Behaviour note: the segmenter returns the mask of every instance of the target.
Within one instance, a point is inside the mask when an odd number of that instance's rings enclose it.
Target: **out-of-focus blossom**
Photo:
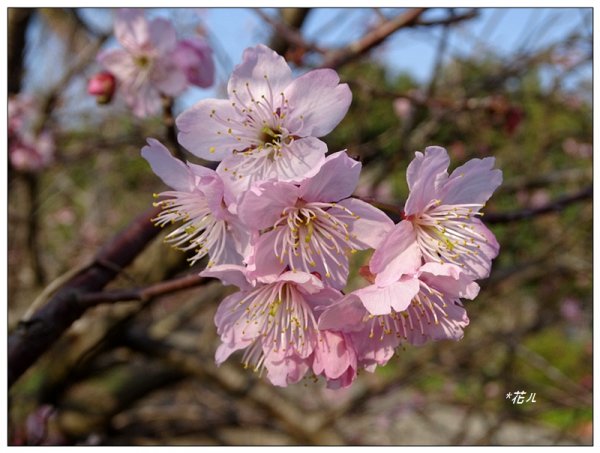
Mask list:
[[[565,153],[573,157],[588,159],[593,156],[593,144],[580,142],[573,138],[569,137],[563,141],[562,146]]]
[[[157,203],[163,210],[154,221],[159,227],[179,222],[183,223],[166,236],[165,240],[181,250],[189,250],[194,249],[196,253],[190,260],[192,264],[208,254],[210,259],[208,266],[216,264],[241,264],[249,238],[245,228],[227,208],[224,202],[224,186],[218,174],[213,170],[190,163],[185,164],[173,157],[161,143],[153,139],[148,139],[148,145],[142,149],[142,155],[149,163],[154,171],[164,182],[174,190],[163,192],[155,197],[165,198]]]
[[[186,75],[188,83],[199,87],[206,88],[213,84],[215,70],[211,47],[203,39],[197,38],[185,39],[178,42],[173,57],[176,64],[183,70]]]
[[[305,179],[297,185],[290,182],[266,181],[254,184],[241,198],[238,209],[241,221],[256,231],[267,230],[254,241],[250,266],[252,275],[279,273],[288,268],[294,271],[317,272],[325,283],[339,289],[345,286],[348,274],[348,255],[355,251],[376,247],[394,224],[385,213],[367,203],[350,197],[358,182],[361,164],[347,156],[342,150],[328,157],[315,175]]]
[[[394,100],[393,105],[394,112],[400,119],[405,120],[411,117],[413,112],[413,108],[412,103],[409,99],[405,98],[398,98]]]
[[[50,165],[54,159],[55,147],[54,136],[51,131],[45,129],[38,132],[36,130],[40,115],[39,108],[36,101],[31,95],[20,94],[9,99],[8,104],[8,149],[9,157],[12,167],[22,172],[38,172]]]
[[[584,317],[583,312],[580,301],[570,297],[564,299],[561,303],[560,308],[560,312],[563,317],[568,321],[573,324],[579,324],[583,321]]]
[[[429,262],[455,263],[476,278],[488,277],[491,266],[491,260],[498,254],[499,246],[493,234],[477,217],[492,193],[502,183],[502,172],[494,168],[495,158],[472,159],[448,175],[449,157],[445,149],[433,146],[426,148],[425,153],[417,152],[416,156],[407,169],[407,179],[410,193],[405,206],[405,216],[412,224],[413,232],[406,231],[415,238],[424,259]]]
[[[235,67],[228,84],[228,100],[204,99],[181,114],[176,121],[179,132],[178,138],[181,144],[194,154],[204,159],[222,161],[217,170],[236,195],[248,188],[253,181],[272,179],[284,181],[296,180],[317,169],[327,150],[326,144],[316,138],[328,134],[341,120],[348,110],[351,100],[351,94],[347,84],[340,84],[338,74],[330,69],[313,70],[293,80],[290,68],[282,57],[264,45],[244,50],[242,63]]]
[[[96,100],[98,104],[107,104],[111,102],[116,88],[116,80],[113,74],[107,71],[103,71],[96,74],[89,79],[87,87],[88,93],[91,95],[96,96]]]
[[[355,363],[355,356],[348,343],[344,342],[342,335],[322,333],[317,327],[317,307],[325,307],[341,297],[340,292],[326,286],[315,276],[302,272],[288,272],[254,280],[252,284],[246,279],[245,269],[240,266],[217,266],[202,272],[202,276],[220,278],[224,283],[237,285],[241,290],[224,299],[217,310],[215,321],[222,343],[216,351],[216,363],[221,364],[235,351],[244,350],[242,361],[245,367],[252,367],[257,373],[266,368],[268,378],[274,385],[283,386],[300,381],[313,367],[315,372],[335,381],[335,385],[346,385],[352,380]]]
[[[171,23],[165,19],[159,17],[148,22],[141,9],[120,9],[117,14],[114,25],[115,36],[123,48],[107,50],[99,54],[98,59],[101,64],[116,77],[119,83],[119,89],[126,102],[137,116],[142,117],[158,113],[162,107],[161,95],[178,96],[188,85],[186,72],[175,63],[174,55],[178,44],[175,30]]]

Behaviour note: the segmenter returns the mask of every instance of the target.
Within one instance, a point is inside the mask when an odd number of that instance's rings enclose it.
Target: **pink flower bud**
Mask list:
[[[105,104],[110,103],[114,94],[116,86],[116,81],[114,75],[107,71],[103,71],[94,75],[88,82],[87,90],[89,94],[96,96],[98,104]]]

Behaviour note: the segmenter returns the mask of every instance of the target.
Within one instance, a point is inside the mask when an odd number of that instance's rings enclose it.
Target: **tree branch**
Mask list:
[[[157,236],[160,230],[153,225],[151,220],[160,212],[160,208],[153,208],[139,216],[124,230],[118,234],[101,249],[92,263],[74,276],[25,322],[20,323],[16,330],[8,337],[8,383],[9,387],[69,328],[74,321],[81,317],[88,307],[77,302],[81,294],[98,291],[118,275],[119,270],[129,265],[151,240]]]
[[[122,290],[118,290],[90,293],[77,296],[77,303],[87,308],[90,308],[101,303],[111,302],[132,301],[144,301],[152,298],[201,285],[206,279],[196,274],[192,274],[175,279],[158,283],[147,287]]]
[[[569,205],[576,202],[593,198],[593,186],[591,185],[574,194],[561,197],[542,206],[535,208],[531,208],[509,212],[487,213],[485,214],[484,219],[485,223],[505,223],[514,221],[528,219],[540,215],[548,213],[560,211]]]
[[[358,40],[341,49],[333,50],[327,53],[322,63],[321,67],[335,69],[367,52],[382,42],[389,36],[398,30],[405,27],[416,25],[420,16],[425,12],[427,8],[413,8],[400,15],[381,24]]]

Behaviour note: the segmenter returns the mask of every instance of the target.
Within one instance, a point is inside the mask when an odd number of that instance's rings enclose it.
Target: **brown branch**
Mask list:
[[[466,20],[472,19],[476,17],[478,13],[476,9],[474,9],[462,15],[451,15],[448,17],[442,19],[426,21],[422,20],[418,20],[414,25],[421,26],[425,26],[448,25],[452,24]]]
[[[276,20],[259,8],[254,11],[261,19],[272,27],[275,33],[269,46],[278,53],[282,55],[286,53],[289,43],[300,49],[304,49],[313,51],[324,54],[324,50],[320,48],[313,43],[307,42],[299,30],[310,10],[306,8],[285,8],[281,10],[281,20]]]
[[[101,303],[128,301],[144,301],[152,298],[190,288],[203,284],[206,279],[196,274],[193,274],[171,280],[158,283],[147,287],[122,290],[116,290],[99,292],[84,294],[77,296],[77,303],[86,307],[90,308]]]
[[[185,154],[183,149],[177,139],[177,132],[175,126],[175,121],[173,113],[173,107],[174,101],[172,97],[164,96],[163,94],[162,98],[163,116],[162,115],[163,123],[166,128],[166,138],[170,148],[172,148],[175,156],[181,160],[185,161]]]
[[[379,25],[373,30],[358,40],[341,49],[333,50],[327,53],[321,66],[335,69],[344,64],[366,53],[374,47],[380,44],[389,36],[398,30],[407,27],[416,25],[420,16],[425,12],[427,8],[412,8],[402,14]]]
[[[14,94],[20,91],[23,72],[23,59],[26,42],[26,32],[34,10],[31,8],[8,8],[8,15],[7,31],[8,59],[8,92]]]
[[[545,205],[535,208],[531,208],[509,212],[486,213],[484,217],[485,223],[504,223],[532,218],[536,216],[563,210],[564,208],[573,203],[590,199],[593,197],[593,186],[591,185],[574,194],[564,196],[552,201]]]
[[[16,330],[8,337],[8,383],[9,387],[69,328],[74,321],[81,317],[88,307],[77,302],[79,296],[86,293],[98,291],[118,275],[119,270],[130,264],[134,259],[157,234],[160,230],[152,224],[151,219],[159,213],[159,208],[154,208],[139,216],[124,230],[118,234],[101,249],[92,263],[74,276],[25,322],[20,323]],[[111,267],[102,263],[112,263]]]

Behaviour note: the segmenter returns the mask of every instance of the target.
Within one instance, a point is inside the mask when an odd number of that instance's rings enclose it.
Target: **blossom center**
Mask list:
[[[332,266],[342,267],[346,261],[346,254],[354,252],[352,240],[356,237],[349,229],[350,220],[359,218],[345,207],[335,203],[309,202],[300,199],[295,206],[285,208],[282,212],[280,218],[274,225],[275,237],[273,248],[276,257],[283,263],[287,263],[293,271],[299,270],[311,272],[318,262],[324,267],[326,278],[331,278]]]
[[[140,55],[134,57],[134,64],[142,69],[145,69],[149,67],[151,62],[150,58],[146,55]]]
[[[485,205],[481,204],[468,204],[446,205],[442,204],[441,200],[432,200],[421,213],[408,218],[415,228],[418,243],[428,261],[444,263],[453,263],[465,268],[467,266],[465,258],[477,258],[481,247],[480,242],[488,243],[488,239],[476,231],[473,222],[474,217],[483,215],[479,210]]]
[[[312,333],[318,334],[317,323],[310,307],[306,302],[303,296],[294,285],[288,282],[279,282],[262,286],[251,291],[234,306],[231,311],[240,311],[244,313],[243,320],[237,321],[236,325],[244,323],[241,333],[242,337],[257,340],[246,351],[243,357],[243,364],[247,367],[252,365],[255,371],[260,371],[264,365],[264,354],[269,352],[278,353],[284,353],[291,349],[303,356],[307,356],[312,350],[313,344],[311,344]]]
[[[277,167],[278,173],[286,174],[289,169],[279,161],[297,138],[290,130],[289,108],[288,101],[283,91],[276,93],[266,73],[262,84],[255,86],[249,82],[245,82],[243,90],[232,89],[230,98],[233,109],[229,116],[224,116],[215,110],[210,111],[209,118],[220,126],[216,132],[219,137],[228,136],[234,139],[237,144],[233,149],[233,154],[243,157],[232,168],[226,169],[235,179],[240,179],[246,176],[254,176],[250,179],[261,179],[270,172],[273,166]],[[302,126],[303,117],[295,119],[294,128]],[[215,153],[216,147],[210,147],[208,152]]]

